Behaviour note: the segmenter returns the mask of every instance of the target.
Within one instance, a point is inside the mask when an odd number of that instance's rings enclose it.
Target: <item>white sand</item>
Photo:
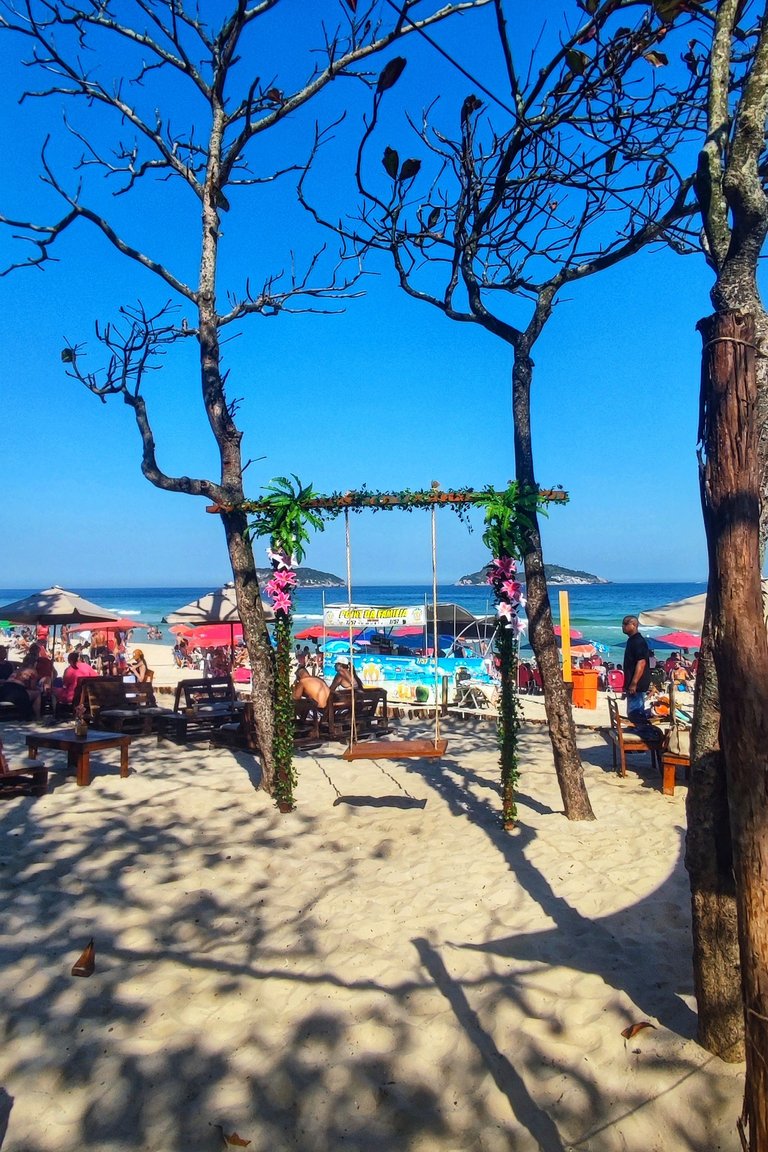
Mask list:
[[[451,721],[443,762],[343,762],[338,744],[299,757],[298,810],[282,817],[253,785],[255,762],[246,755],[135,739],[131,749],[132,776],[120,780],[115,753],[95,754],[93,785],[78,790],[59,752],[44,755],[53,770],[49,795],[0,802],[2,849],[0,996],[5,1020],[0,1052],[0,1129],[10,1106],[3,1152],[193,1152],[224,1147],[221,1131],[250,1140],[250,1151],[537,1152],[737,1151],[743,1068],[725,1065],[696,1046],[687,879],[682,864],[686,787],[665,798],[650,774],[620,779],[610,771],[610,751],[601,736],[583,730],[580,738],[596,823],[570,823],[563,819],[546,731],[530,726],[521,739],[520,829],[510,835],[500,831],[494,728]],[[72,978],[70,967],[93,934],[98,968],[89,979]],[[24,728],[5,725],[2,733],[15,761],[22,755]],[[640,1019],[656,1024],[626,1043],[620,1031]]]

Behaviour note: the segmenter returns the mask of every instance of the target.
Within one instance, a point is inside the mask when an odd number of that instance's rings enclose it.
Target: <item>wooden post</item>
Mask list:
[[[560,619],[563,667],[563,680],[567,683],[572,682],[571,648],[570,627],[569,599],[567,591],[561,590],[559,594]]]

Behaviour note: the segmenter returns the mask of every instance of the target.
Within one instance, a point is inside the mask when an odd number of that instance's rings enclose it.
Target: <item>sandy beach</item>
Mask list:
[[[0,1131],[2,1152],[191,1152],[227,1147],[234,1134],[254,1152],[365,1150],[423,1152],[737,1150],[743,1067],[723,1064],[696,1046],[690,958],[689,893],[683,862],[685,786],[665,798],[647,766],[622,780],[611,771],[611,752],[602,734],[580,727],[580,741],[596,822],[571,824],[563,818],[546,729],[529,723],[522,736],[519,829],[508,835],[500,830],[494,726],[451,719],[445,726],[449,749],[443,761],[343,762],[338,744],[298,755],[298,808],[286,817],[256,787],[258,764],[245,753],[133,740],[130,777],[120,779],[115,752],[93,754],[93,784],[78,789],[61,753],[44,754],[51,771],[48,795],[2,801],[2,1004]],[[93,936],[97,970],[87,979],[70,976],[71,966]],[[24,755],[24,726],[4,725],[3,738],[14,762]],[[621,1030],[641,1020],[654,1024],[626,1042]],[[404,735],[428,730],[400,722]]]

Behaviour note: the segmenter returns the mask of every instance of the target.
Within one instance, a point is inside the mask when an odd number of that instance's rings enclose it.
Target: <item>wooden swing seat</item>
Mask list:
[[[447,749],[447,739],[432,740],[423,738],[410,740],[396,740],[368,741],[352,744],[344,752],[342,758],[348,761],[363,759],[384,759],[419,758],[440,759]]]

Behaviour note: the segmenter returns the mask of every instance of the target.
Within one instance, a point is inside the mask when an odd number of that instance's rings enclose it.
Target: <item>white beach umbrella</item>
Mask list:
[[[207,623],[227,623],[234,624],[240,621],[234,585],[231,581],[215,591],[209,593],[181,607],[166,617],[165,622],[169,624],[183,624],[195,626]],[[270,605],[262,601],[265,618],[268,622],[274,620],[274,614]]]
[[[55,652],[56,625],[118,620],[118,615],[74,593],[54,586],[0,607],[0,619],[16,624],[53,626],[53,642],[51,651]]]
[[[118,615],[73,593],[57,586],[53,586],[6,605],[0,607],[0,618],[15,624],[32,624],[53,625],[79,622],[86,623],[102,621],[114,621],[119,619]]]
[[[702,633],[706,595],[701,594],[655,608],[642,611],[639,616],[639,623],[641,627],[657,627],[697,633]]]
[[[706,594],[701,594],[655,608],[642,611],[639,616],[640,627],[658,627],[701,634],[703,627],[706,598]],[[762,580],[764,610],[768,616],[768,580]]]
[[[235,625],[240,623],[240,619],[234,584],[229,582],[217,590],[206,594],[165,617],[165,622],[172,625],[181,624],[194,627],[206,624],[230,624],[230,645],[231,659],[234,660],[235,638]],[[265,618],[268,622],[274,621],[274,613],[270,605],[262,601]]]

